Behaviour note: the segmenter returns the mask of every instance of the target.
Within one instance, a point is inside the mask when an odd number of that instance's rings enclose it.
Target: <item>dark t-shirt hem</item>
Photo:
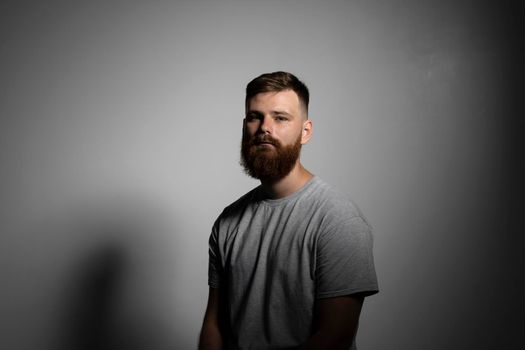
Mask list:
[[[378,293],[379,291],[377,287],[378,286],[368,286],[370,287],[366,287],[357,289],[345,289],[336,291],[332,291],[317,293],[316,295],[316,299],[320,299],[334,297],[344,296],[358,294],[365,297],[373,295]]]

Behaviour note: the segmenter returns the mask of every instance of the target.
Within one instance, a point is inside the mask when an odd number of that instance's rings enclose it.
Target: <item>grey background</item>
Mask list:
[[[374,227],[376,264],[381,293],[366,300],[358,336],[359,349],[519,349],[525,345],[517,333],[523,331],[521,206],[520,141],[523,112],[518,106],[518,44],[521,13],[514,3],[493,1],[156,1],[4,1],[0,6],[0,228],[0,345],[3,349],[114,348],[139,349],[195,349],[207,295],[207,240],[212,223],[223,207],[258,183],[242,174],[238,160],[245,83],[260,73],[285,69],[298,75],[310,88],[314,137],[303,151],[303,162],[308,169],[355,199]]]

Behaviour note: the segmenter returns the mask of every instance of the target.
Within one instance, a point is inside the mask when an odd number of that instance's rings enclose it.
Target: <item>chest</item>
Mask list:
[[[223,266],[230,277],[239,280],[248,279],[262,274],[265,278],[288,278],[292,275],[301,278],[312,279],[315,268],[316,244],[317,238],[321,230],[321,222],[314,212],[303,206],[296,205],[283,208],[276,208],[264,206],[258,206],[245,211],[222,228],[220,233],[222,262]]]

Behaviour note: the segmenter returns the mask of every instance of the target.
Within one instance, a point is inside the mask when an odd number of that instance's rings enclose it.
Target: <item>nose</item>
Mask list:
[[[271,118],[267,116],[265,116],[261,118],[259,128],[261,132],[266,133],[271,133],[272,131],[273,126]]]

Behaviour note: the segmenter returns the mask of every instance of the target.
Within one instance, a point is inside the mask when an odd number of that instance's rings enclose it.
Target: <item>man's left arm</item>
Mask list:
[[[349,218],[343,212],[337,217],[332,217],[330,228],[321,233],[317,242],[315,278],[316,282],[316,300],[314,305],[313,330],[311,336],[300,349],[325,349],[336,350],[341,349],[348,350],[352,346],[357,330],[364,297],[377,293],[378,289],[372,253],[373,239],[369,224],[360,216],[353,216]]]
[[[328,349],[333,350],[348,350],[352,344],[357,331],[359,318],[364,298],[363,294],[353,294],[353,295],[325,298],[317,300],[315,308],[314,328],[314,332],[310,338],[300,349],[305,350],[315,349],[318,350]]]

